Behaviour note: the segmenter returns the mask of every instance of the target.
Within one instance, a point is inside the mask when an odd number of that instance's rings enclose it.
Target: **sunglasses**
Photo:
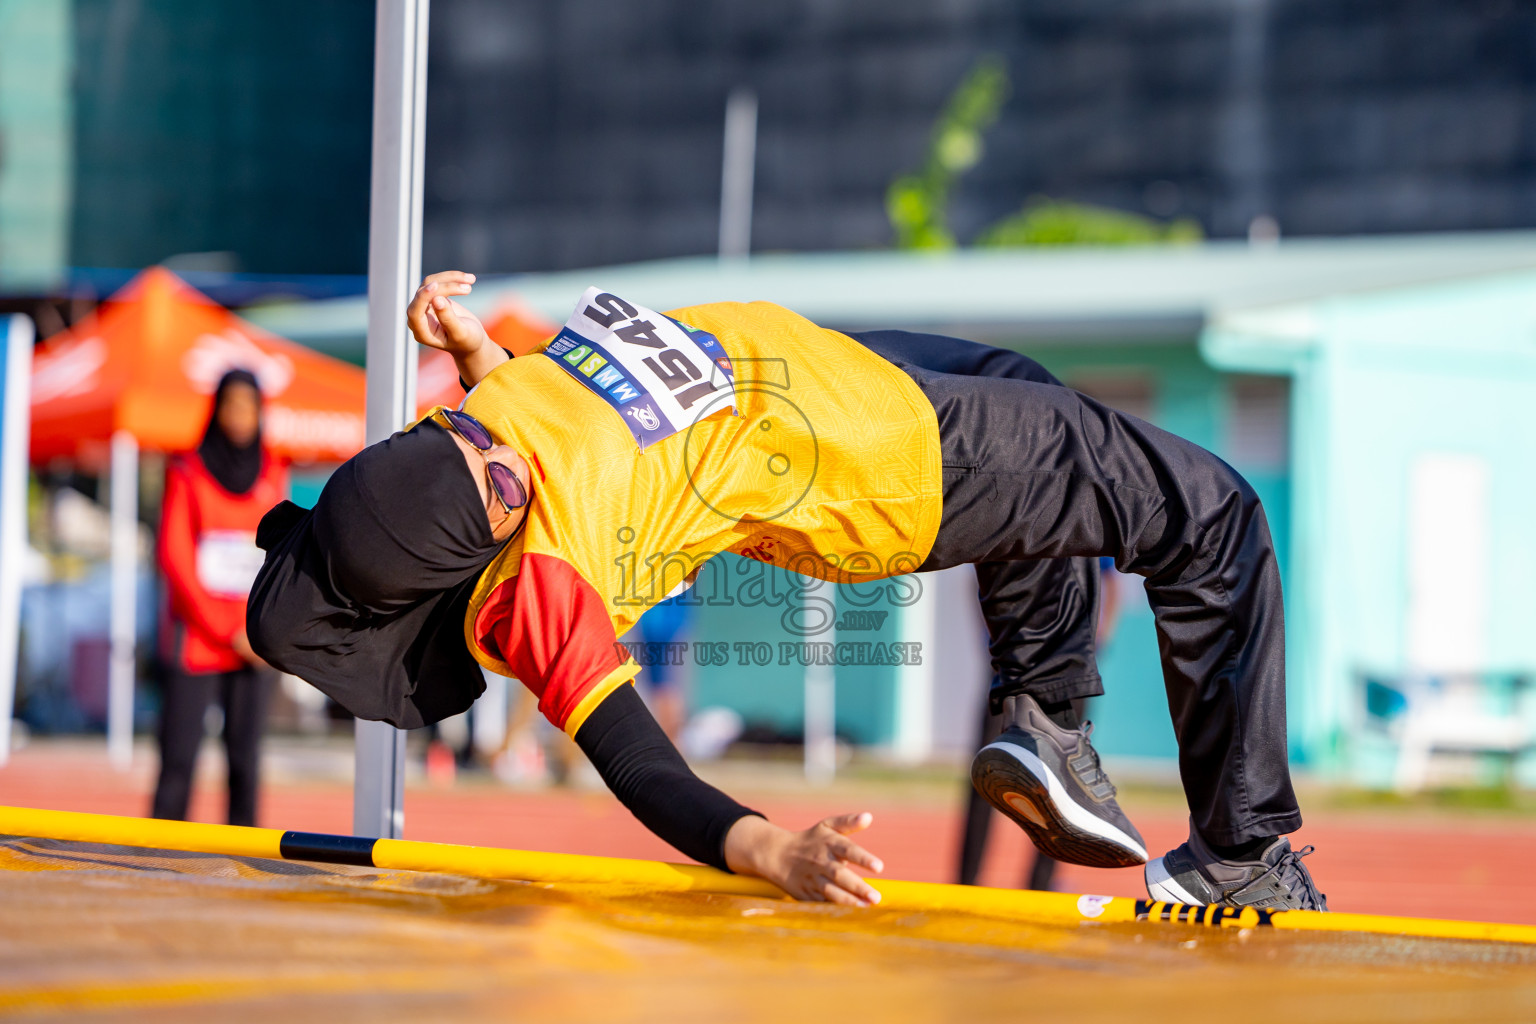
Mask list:
[[[488,478],[493,490],[508,514],[528,504],[528,497],[522,483],[509,467],[487,459],[486,464]],[[468,443],[483,454],[496,447],[496,443],[485,426],[468,414],[454,410],[444,410],[444,415],[452,429]]]

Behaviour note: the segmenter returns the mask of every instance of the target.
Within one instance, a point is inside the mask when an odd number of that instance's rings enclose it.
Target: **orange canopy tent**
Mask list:
[[[541,350],[557,332],[558,328],[530,309],[515,300],[507,300],[484,322],[487,332],[495,343],[519,357]],[[463,397],[457,369],[451,356],[439,350],[425,350],[420,357],[417,387],[419,414],[438,405],[457,407]]]
[[[186,450],[197,444],[210,411],[211,395],[220,377],[230,368],[246,368],[257,377],[266,400],[264,435],[278,456],[301,462],[340,462],[361,449],[364,438],[364,373],[360,368],[306,349],[241,320],[161,267],[143,271],[87,318],[48,341],[36,353],[32,377],[31,458],[36,463],[61,456],[103,462],[107,442],[118,430],[133,435],[141,448],[164,451]]]
[[[132,755],[139,450],[179,451],[195,446],[209,416],[212,393],[225,371],[240,367],[255,374],[265,398],[264,438],[276,455],[297,461],[343,461],[361,448],[364,438],[364,372],[359,368],[313,352],[242,321],[161,267],[144,271],[88,317],[45,343],[35,354],[31,379],[31,459],[73,458],[93,468],[111,465],[110,658],[108,677],[108,753],[116,767],[129,767]]]
[[[559,330],[557,326],[516,299],[505,299],[485,324],[487,332],[494,342],[519,357],[542,350]]]

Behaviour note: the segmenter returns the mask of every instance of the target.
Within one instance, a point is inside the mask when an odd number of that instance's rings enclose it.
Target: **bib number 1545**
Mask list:
[[[727,392],[731,401],[708,403],[712,411],[734,406],[734,375],[730,357],[714,336],[595,287],[588,289],[558,336],[545,352],[581,383],[608,402],[624,420],[641,448],[688,426],[693,418],[688,411],[701,399]]]

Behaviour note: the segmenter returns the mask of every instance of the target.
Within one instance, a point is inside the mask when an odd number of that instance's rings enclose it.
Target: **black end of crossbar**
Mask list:
[[[280,840],[280,852],[284,859],[366,866],[373,866],[372,852],[377,839],[364,837],[285,831]]]

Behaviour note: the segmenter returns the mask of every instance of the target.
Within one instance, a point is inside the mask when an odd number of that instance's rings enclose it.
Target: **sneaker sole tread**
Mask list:
[[[1120,868],[1141,866],[1147,862],[1147,853],[1127,847],[1116,841],[1083,829],[1071,821],[1050,794],[1049,785],[1010,753],[992,744],[980,751],[972,767],[972,783],[987,801],[1021,827],[1040,851],[1059,861],[1097,868]],[[1044,825],[1030,820],[1011,806],[1007,798],[1009,793],[1018,795],[1044,819]]]

